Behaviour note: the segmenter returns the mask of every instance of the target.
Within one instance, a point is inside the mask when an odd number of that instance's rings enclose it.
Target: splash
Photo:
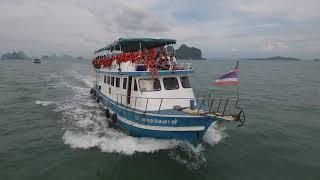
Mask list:
[[[224,128],[218,128],[216,124],[214,122],[208,129],[203,138],[203,140],[206,144],[207,143],[212,146],[218,143],[224,138],[228,135],[227,134],[223,132]]]
[[[174,140],[161,140],[149,138],[138,138],[132,137],[120,132],[116,132],[116,131],[112,129],[108,129],[107,133],[103,135],[99,135],[99,133],[87,134],[73,132],[69,130],[66,131],[63,137],[64,142],[69,145],[73,148],[81,148],[86,149],[90,148],[97,147],[103,152],[113,152],[120,153],[128,155],[131,155],[137,152],[153,153],[164,149],[171,149],[177,146],[181,142]]]
[[[56,105],[59,103],[52,101],[45,101],[37,100],[36,99],[35,104],[41,105],[46,107],[47,106],[52,105]]]

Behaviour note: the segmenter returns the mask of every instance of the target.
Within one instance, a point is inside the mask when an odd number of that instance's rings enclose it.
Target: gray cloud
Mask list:
[[[274,55],[274,53],[286,55],[296,54],[301,57],[320,56],[319,34],[320,28],[318,7],[320,6],[320,1],[314,0],[265,0],[257,1],[243,0],[195,1],[189,0],[185,1],[179,0],[139,0],[135,1],[97,0],[27,0],[0,0],[0,22],[1,26],[0,37],[0,52],[16,50],[24,50],[33,55],[52,53],[66,53],[87,55],[109,42],[121,37],[142,37],[146,36],[176,38],[179,43],[186,43],[192,46],[197,46],[203,49],[206,56],[228,56],[232,53],[237,53],[238,56]]]

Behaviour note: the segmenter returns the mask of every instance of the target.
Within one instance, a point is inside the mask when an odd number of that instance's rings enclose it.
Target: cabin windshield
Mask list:
[[[167,78],[163,78],[164,89],[165,88],[167,90],[172,90],[179,89],[179,86],[178,79],[174,77],[171,77]]]
[[[150,79],[141,79],[139,80],[139,84],[141,92],[147,92],[156,91],[160,91],[161,89],[160,81],[157,79],[152,78]]]
[[[180,79],[182,87],[185,88],[191,88],[191,83],[190,85],[189,77],[187,76],[183,77],[180,78]]]

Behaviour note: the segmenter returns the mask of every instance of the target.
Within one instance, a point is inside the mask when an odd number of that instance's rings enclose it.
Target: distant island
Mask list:
[[[276,57],[262,58],[249,58],[246,60],[265,60],[280,61],[300,61],[300,59],[291,57],[287,57],[275,56]]]
[[[176,53],[176,57],[177,59],[192,60],[206,60],[206,59],[202,57],[202,53],[200,49],[193,47],[188,47],[187,45],[183,44],[174,52]]]
[[[55,54],[51,55],[45,55],[40,58],[43,60],[85,60],[87,59],[81,56],[76,57],[76,58],[71,55],[65,54],[64,54],[60,56],[59,56]]]
[[[21,51],[16,52],[15,50],[14,52],[10,52],[6,53],[1,56],[1,60],[29,60],[35,58],[37,58],[43,60],[78,60],[80,61],[85,60],[87,59],[81,56],[74,57],[70,55],[66,54],[58,55],[54,54],[50,55],[45,55],[36,57],[32,57],[28,56],[25,52]]]
[[[74,57],[70,55],[62,54],[64,55],[59,56],[55,54],[51,54],[53,55],[44,55],[40,58],[43,60],[74,60]]]
[[[85,58],[81,56],[79,56],[75,58],[77,59],[75,60],[85,60]]]
[[[315,59],[312,61],[320,61],[320,59]]]
[[[183,44],[176,50],[175,51],[176,57],[177,59],[188,60],[206,60],[206,59],[202,57],[202,53],[200,49],[193,47],[188,47],[187,45]],[[76,60],[80,61],[85,60],[87,59],[81,56],[74,57],[70,55],[66,54],[59,55],[53,54],[51,55],[45,55],[39,56],[34,58],[38,58],[42,60]],[[6,53],[1,56],[1,60],[19,60],[34,59],[32,58],[27,55],[22,51],[17,51],[19,52]],[[167,48],[168,52],[174,52],[174,50],[172,46],[168,46]]]
[[[13,59],[17,60],[32,59],[26,55],[23,51],[17,51],[19,52],[6,53],[1,56],[1,60],[8,60]]]

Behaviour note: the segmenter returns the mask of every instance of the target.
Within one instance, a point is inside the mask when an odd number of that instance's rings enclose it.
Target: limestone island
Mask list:
[[[300,61],[300,59],[291,57],[285,57],[277,56],[273,56],[275,57],[263,58],[249,58],[246,60],[265,60],[280,61]]]
[[[1,60],[19,60],[32,59],[26,55],[23,51],[17,51],[19,52],[6,53],[1,56]]]
[[[188,60],[206,60],[206,59],[202,57],[202,53],[200,49],[193,47],[188,47],[187,45],[183,44],[174,52],[176,53],[176,57],[177,59]]]

